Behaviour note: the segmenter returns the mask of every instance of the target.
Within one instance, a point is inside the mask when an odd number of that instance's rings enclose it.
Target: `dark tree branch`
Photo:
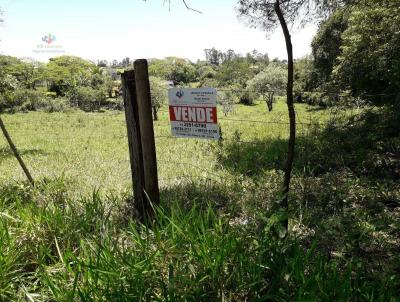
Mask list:
[[[187,4],[186,0],[182,0],[186,8],[189,10],[202,14],[202,12],[198,10],[194,9]]]
[[[202,12],[193,8],[192,7],[188,5],[187,0],[181,0],[186,8],[187,9],[194,12],[201,14],[202,14]],[[164,3],[167,3],[168,1],[169,7],[170,9],[171,1],[173,0],[164,0]],[[145,1],[147,0],[143,0]]]

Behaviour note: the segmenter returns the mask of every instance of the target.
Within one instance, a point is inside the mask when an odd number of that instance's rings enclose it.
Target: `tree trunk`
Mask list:
[[[280,7],[280,1],[276,0],[274,8],[279,20],[282,29],[285,37],[288,59],[288,72],[287,95],[287,103],[289,118],[290,126],[290,130],[288,146],[287,163],[286,161],[285,170],[283,192],[282,207],[288,212],[288,195],[290,187],[291,176],[294,157],[295,146],[296,130],[296,120],[294,107],[293,100],[293,83],[294,79],[293,56],[293,52],[291,38],[287,25],[287,24]],[[288,227],[288,218],[285,218],[284,225],[287,230]]]
[[[267,104],[269,112],[271,112],[273,108],[274,92],[268,92],[267,100]]]

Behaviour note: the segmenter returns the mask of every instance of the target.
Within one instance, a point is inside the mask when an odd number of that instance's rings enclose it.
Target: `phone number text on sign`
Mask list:
[[[169,90],[169,111],[171,126],[171,132],[173,136],[180,137],[190,137],[208,139],[220,139],[217,115],[217,106],[216,97],[217,93],[215,89],[211,88],[185,89],[174,88]]]

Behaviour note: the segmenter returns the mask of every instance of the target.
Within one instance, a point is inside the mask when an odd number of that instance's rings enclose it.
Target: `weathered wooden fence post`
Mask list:
[[[138,107],[136,95],[135,75],[133,70],[130,70],[123,73],[121,77],[123,89],[123,95],[127,128],[128,139],[130,158],[134,198],[135,206],[141,216],[142,220],[146,215],[146,208],[144,194],[144,179],[143,160],[139,121]]]
[[[158,182],[156,153],[152,112],[150,88],[147,60],[143,59],[134,61],[134,66],[136,89],[136,93],[138,105],[139,120],[143,157],[145,192],[145,198],[147,198],[147,202],[145,204],[150,207],[147,213],[152,217],[152,210],[151,203],[158,204],[160,200]]]

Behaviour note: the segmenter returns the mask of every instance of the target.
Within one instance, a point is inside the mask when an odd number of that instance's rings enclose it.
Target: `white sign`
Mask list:
[[[212,88],[182,89],[178,88],[173,88],[169,90],[169,110],[171,126],[171,131],[173,136],[182,137],[191,137],[207,139],[219,139],[219,130],[217,118],[217,103],[216,101],[217,91]]]

